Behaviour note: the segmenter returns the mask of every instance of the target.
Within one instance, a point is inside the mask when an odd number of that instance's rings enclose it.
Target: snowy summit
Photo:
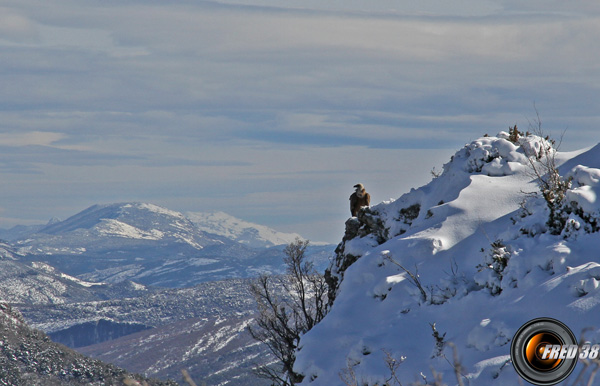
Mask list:
[[[280,245],[286,245],[298,238],[303,239],[298,233],[282,233],[265,226],[245,221],[223,212],[214,212],[210,213],[198,212],[187,212],[186,215],[201,231],[222,236],[246,245],[253,248],[262,248]]]
[[[445,384],[486,385],[517,385],[521,381],[510,361],[510,347],[513,336],[524,323],[539,317],[551,317],[565,323],[579,338],[586,327],[585,339],[595,343],[600,342],[600,269],[598,250],[600,243],[600,144],[582,151],[566,153],[555,151],[551,142],[539,136],[502,132],[494,137],[483,137],[466,145],[444,166],[443,173],[426,185],[403,195],[398,199],[367,208],[346,222],[346,234],[327,273],[332,301],[328,315],[301,339],[294,370],[304,376],[302,386],[382,385],[394,375],[404,384],[433,382],[433,371],[442,375]],[[546,182],[548,163],[556,167],[564,190],[560,192],[541,191],[538,175]],[[571,377],[571,383],[584,366],[580,363]],[[460,365],[456,365],[454,348]]]

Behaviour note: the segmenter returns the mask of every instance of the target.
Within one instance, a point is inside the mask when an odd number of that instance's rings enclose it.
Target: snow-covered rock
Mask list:
[[[587,167],[582,165],[578,165],[566,176],[572,178],[572,188],[566,194],[568,202],[574,202],[586,213],[596,218],[600,218],[600,201],[599,197],[600,193],[600,169]]]

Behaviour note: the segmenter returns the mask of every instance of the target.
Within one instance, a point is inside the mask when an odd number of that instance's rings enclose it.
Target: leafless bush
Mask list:
[[[566,192],[571,186],[571,179],[560,175],[556,162],[556,154],[562,142],[562,134],[558,142],[543,134],[542,123],[538,112],[536,108],[536,118],[529,123],[530,129],[537,136],[546,140],[547,145],[541,147],[536,154],[526,154],[528,159],[531,172],[536,180],[541,194],[545,201],[550,212],[547,223],[549,232],[556,235],[561,233],[565,226],[567,221],[568,215],[565,211],[566,201]],[[519,135],[518,130],[516,135]]]
[[[274,385],[283,386],[292,386],[302,381],[303,376],[293,371],[293,366],[296,358],[295,354],[301,336],[322,320],[326,313],[327,295],[327,286],[323,276],[316,271],[312,263],[306,259],[305,252],[309,242],[297,239],[285,248],[286,275],[280,276],[274,276],[262,275],[251,283],[249,289],[255,299],[259,313],[256,319],[255,326],[250,326],[249,331],[253,338],[265,344],[278,361],[276,364],[259,366],[254,370],[258,376],[270,380]]]
[[[359,382],[354,368],[360,364],[360,362],[353,360],[347,359],[347,367],[343,369],[339,372],[339,376],[343,383],[347,386],[360,386],[363,384]]]
[[[392,254],[388,252],[383,255],[384,258],[402,269],[409,277],[410,282],[419,289],[421,296],[421,300],[425,303],[428,299],[427,294],[421,282],[417,271],[415,269],[415,273],[411,272],[398,262],[392,258]]]
[[[391,353],[385,350],[382,350],[386,356],[385,355],[384,361],[390,373],[389,378],[386,379],[384,386],[393,386],[391,385],[403,386],[399,379],[397,375],[397,371],[400,366],[404,361],[405,357],[398,359],[391,355]]]
[[[453,349],[453,359],[452,363],[442,352],[441,356],[445,358],[448,363],[453,367],[456,379],[457,385],[460,386],[464,386],[463,379],[466,379],[465,375],[462,373],[463,371],[462,363],[461,363],[456,346],[452,342],[443,343]],[[431,369],[433,379],[432,381],[428,381],[426,376],[422,373],[421,374],[423,381],[419,381],[415,383],[409,384],[412,386],[448,386],[442,379],[442,374],[437,372],[435,369]]]
[[[381,386],[402,386],[402,384],[398,377],[397,372],[398,369],[405,359],[404,357],[396,358],[389,352],[383,349],[382,350],[385,355],[384,361],[389,371],[389,375],[388,377]],[[358,379],[355,368],[360,364],[360,361],[349,359],[347,359],[347,367],[343,369],[339,372],[339,376],[345,386],[367,386],[370,384],[363,380]]]

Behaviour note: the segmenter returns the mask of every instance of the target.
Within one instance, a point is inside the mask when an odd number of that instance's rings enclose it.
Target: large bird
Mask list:
[[[356,217],[360,208],[364,206],[370,206],[370,195],[365,190],[364,185],[359,183],[353,187],[357,190],[349,197],[350,203],[350,208],[352,216]]]

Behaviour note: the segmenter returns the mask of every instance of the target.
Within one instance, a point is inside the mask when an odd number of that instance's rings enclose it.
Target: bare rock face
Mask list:
[[[335,251],[335,257],[331,264],[325,271],[325,278],[329,288],[328,292],[329,306],[333,305],[337,292],[338,288],[343,278],[345,271],[362,256],[354,254],[352,250],[348,250],[347,245],[352,240],[365,238],[365,241],[373,245],[378,245],[383,243],[389,239],[389,230],[385,225],[383,220],[377,211],[370,208],[363,208],[358,212],[357,217],[352,217],[347,220],[345,224],[345,233],[341,243],[337,247]]]

